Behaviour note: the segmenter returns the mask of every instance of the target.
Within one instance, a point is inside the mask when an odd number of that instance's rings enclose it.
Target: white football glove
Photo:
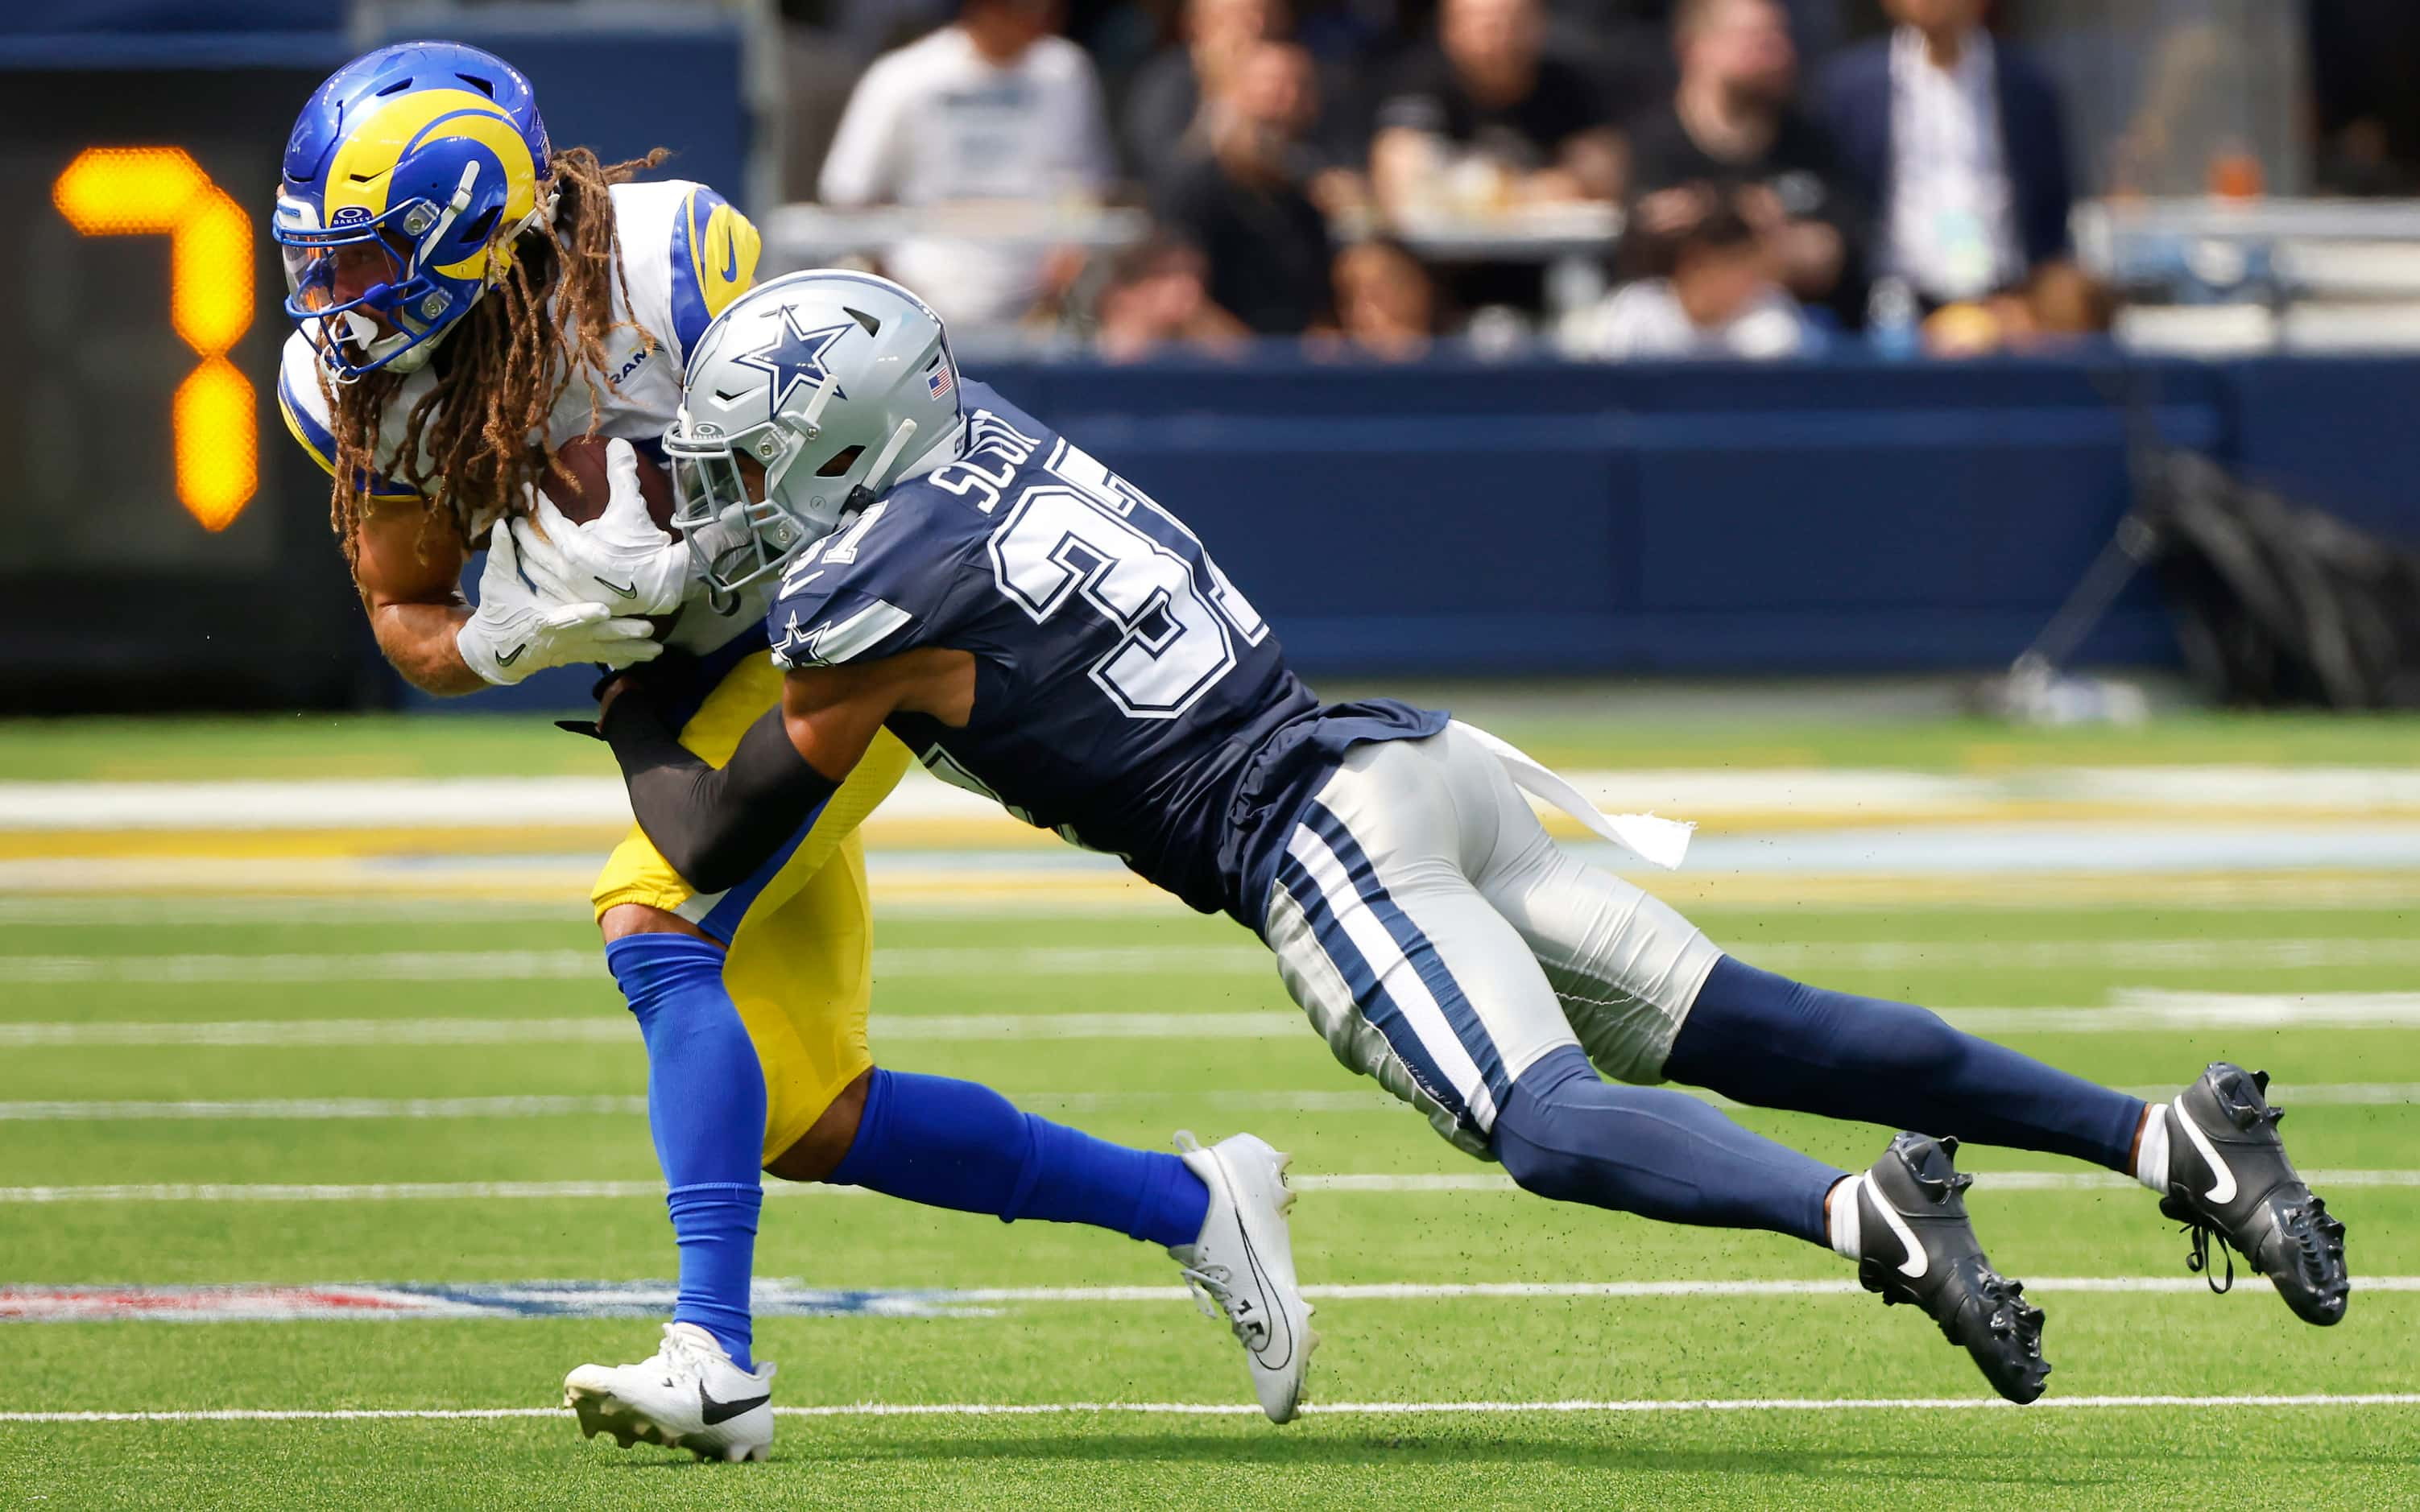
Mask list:
[[[566,602],[533,591],[520,576],[511,532],[501,520],[492,530],[475,612],[458,631],[457,649],[465,665],[489,684],[514,685],[535,671],[565,665],[599,662],[614,669],[656,657],[664,648],[652,638],[652,625],[642,618],[616,618],[607,605],[592,602]]]
[[[607,459],[609,500],[599,517],[583,525],[573,525],[540,489],[531,491],[532,513],[511,522],[523,568],[532,582],[550,596],[565,602],[599,601],[627,615],[669,614],[679,608],[689,589],[691,560],[688,548],[653,524],[641,486],[635,451],[628,440],[609,441]]]

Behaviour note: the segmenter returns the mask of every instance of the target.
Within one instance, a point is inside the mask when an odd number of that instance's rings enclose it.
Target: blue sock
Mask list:
[[[1208,1190],[1176,1155],[1119,1147],[1017,1109],[988,1087],[948,1078],[877,1070],[873,1073],[857,1132],[846,1156],[827,1179],[930,1206],[998,1215],[1004,1223],[1021,1218],[1088,1224],[1163,1245],[1188,1245],[1198,1238],[1207,1211]]]
[[[2140,1100],[2084,1080],[2003,1047],[1953,1029],[1935,1013],[1905,1004],[1811,987],[1725,957],[1716,964],[1676,1038],[1665,1068],[1668,1076],[1750,1104],[1820,1114],[1983,1144],[2041,1150],[2080,1158],[2132,1175],[2132,1149],[2145,1105]]]
[[[711,942],[680,933],[629,935],[607,944],[607,961],[641,1026],[649,1061],[648,1106],[651,1134],[669,1190],[667,1203],[679,1251],[678,1294],[673,1319],[704,1327],[721,1343],[741,1369],[752,1369],[751,1290],[753,1245],[762,1195],[760,1170],[768,1103],[760,1063],[721,978],[724,951]]]
[[[1845,1173],[1752,1133],[1697,1098],[1677,1091],[1607,1084],[1600,1078],[1578,1045],[1552,1050],[1521,1074],[1497,1117],[1492,1135],[1497,1158],[1523,1189],[1549,1197],[1626,1211],[1666,1222],[1777,1231],[1828,1246],[1823,1198]]]

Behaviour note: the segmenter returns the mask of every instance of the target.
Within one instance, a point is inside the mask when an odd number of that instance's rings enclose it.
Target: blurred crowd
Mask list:
[[[827,87],[792,91],[791,190],[827,207],[956,208],[962,227],[1012,205],[1069,228],[1065,241],[939,235],[886,244],[875,258],[964,327],[1089,344],[1114,360],[1187,347],[1218,352],[1256,337],[1298,337],[1315,349],[1409,359],[1444,341],[1596,357],[1785,357],[1855,339],[1890,352],[2020,350],[2106,328],[2110,301],[2071,257],[2069,109],[2050,70],[1993,24],[1992,0],[799,0],[787,7]],[[1078,233],[1111,204],[1147,208],[1147,231],[1105,240]]]

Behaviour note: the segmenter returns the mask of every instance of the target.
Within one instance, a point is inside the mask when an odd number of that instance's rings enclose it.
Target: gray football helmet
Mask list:
[[[663,437],[677,502],[673,523],[690,544],[701,576],[718,606],[728,605],[745,588],[776,574],[939,445],[954,445],[960,428],[960,380],[941,320],[912,292],[886,279],[854,271],[813,269],[768,282],[737,299],[707,329],[688,360],[679,410]],[[749,474],[760,469],[761,486],[752,487]]]

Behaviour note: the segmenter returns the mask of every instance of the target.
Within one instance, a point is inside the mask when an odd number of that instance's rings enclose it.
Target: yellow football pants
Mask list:
[[[729,943],[723,978],[758,1055],[768,1098],[763,1158],[768,1162],[797,1143],[847,1085],[873,1065],[866,1039],[871,993],[870,901],[858,826],[897,783],[913,759],[900,741],[883,733],[777,869],[724,894],[701,897],[690,889],[635,825],[609,858],[591,894],[597,916],[621,903],[643,903],[676,914]],[[742,733],[779,701],[783,673],[761,653],[727,673],[680,733],[685,748],[717,764],[728,760]]]

